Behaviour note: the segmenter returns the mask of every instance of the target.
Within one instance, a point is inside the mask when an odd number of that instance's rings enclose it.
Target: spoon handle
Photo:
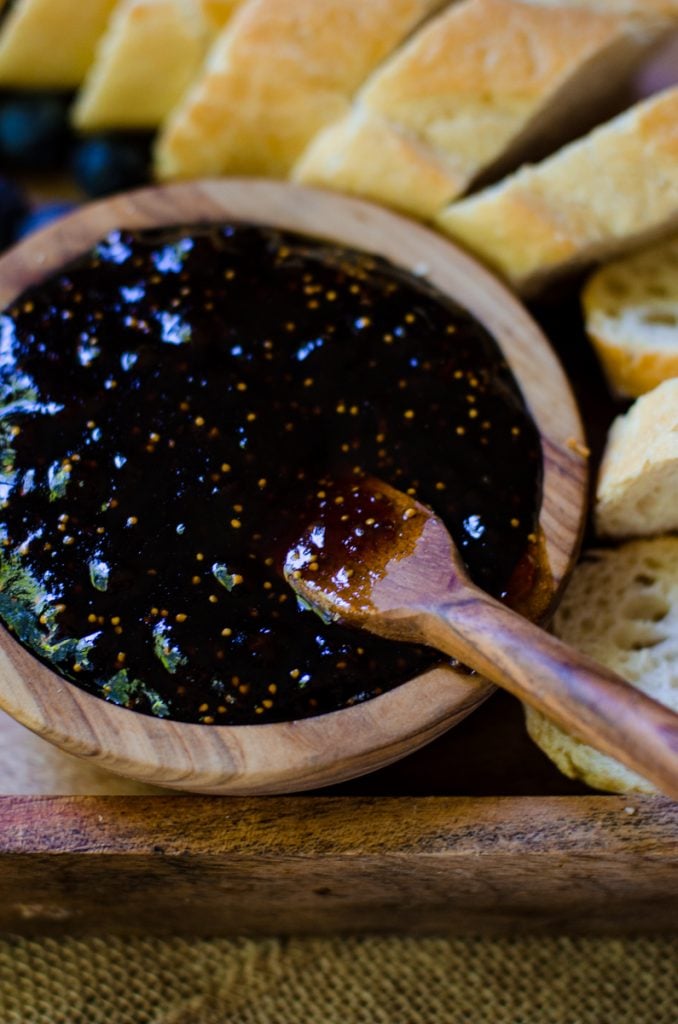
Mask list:
[[[651,781],[665,794],[678,801],[678,715],[633,687],[620,677],[554,637],[474,586],[465,587],[449,594],[449,600],[427,607],[418,623],[424,642],[454,656],[550,718],[555,723],[601,752],[611,755]]]

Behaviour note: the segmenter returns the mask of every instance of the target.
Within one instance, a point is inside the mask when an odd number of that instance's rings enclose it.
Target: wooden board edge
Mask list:
[[[279,799],[167,797],[0,798],[0,931],[39,934],[129,933],[226,935],[349,932],[403,932],[494,933],[522,931],[592,933],[651,932],[678,930],[678,805],[662,799],[627,797],[488,798],[347,798],[316,796]]]
[[[609,856],[646,847],[655,856],[678,857],[678,804],[666,798],[641,796],[476,797],[344,796],[307,795],[283,797],[208,797],[178,794],[145,796],[0,796],[0,855],[23,853],[98,855],[105,853],[145,855],[161,851],[167,856],[285,856],[289,857],[354,856],[437,853],[455,857],[493,846],[506,854],[563,852],[592,854],[598,848]]]

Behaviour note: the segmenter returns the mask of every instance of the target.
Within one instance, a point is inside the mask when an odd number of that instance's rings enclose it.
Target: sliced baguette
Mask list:
[[[602,536],[618,538],[656,535],[678,530],[678,378],[665,382],[637,400],[627,414],[616,419],[610,430],[597,484],[595,515],[597,531]]]
[[[108,129],[156,129],[181,98],[199,71],[210,41],[235,8],[237,0],[210,1],[209,8],[200,0],[121,0],[112,17],[107,31],[100,41],[96,57],[73,109],[73,122],[78,129],[85,131]]]
[[[639,104],[536,165],[525,167],[499,184],[445,208],[436,219],[440,228],[499,271],[517,288],[525,292],[534,291],[548,279],[596,260],[606,259],[670,233],[678,226],[678,87],[673,87]]]
[[[586,328],[597,352],[612,391],[623,397],[636,397],[651,390],[663,381],[678,376],[678,236],[665,242],[603,267],[589,279],[582,296]]]
[[[649,48],[664,34],[671,22],[656,16],[544,7],[516,0],[463,0],[432,20],[375,71],[360,93],[348,117],[320,132],[302,155],[292,174],[299,181],[357,193],[425,218],[432,217],[441,206],[465,192],[474,178],[491,165],[513,163],[536,142],[543,150],[595,122],[595,115],[629,78]]]
[[[247,0],[217,40],[194,86],[170,117],[156,147],[156,172],[163,179],[230,173],[261,174],[285,177],[302,150],[321,128],[345,114],[352,96],[368,75],[426,16],[444,4],[444,0],[316,0]]]
[[[554,631],[565,641],[609,667],[650,696],[678,712],[678,536],[631,542],[615,550],[593,551],[576,568],[554,622]],[[525,708],[528,733],[564,774],[583,781],[594,788],[616,792],[655,793],[653,785],[613,759],[572,738],[534,710]]]
[[[117,0],[87,0],[74,6],[73,0],[16,0],[7,12],[0,31],[0,87],[60,89],[67,90],[79,86],[93,60],[97,42],[103,33]]]

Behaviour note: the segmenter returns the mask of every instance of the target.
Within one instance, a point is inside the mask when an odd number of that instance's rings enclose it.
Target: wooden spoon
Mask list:
[[[664,793],[678,800],[678,715],[630,686],[626,681],[539,628],[475,586],[469,578],[460,555],[444,524],[430,509],[382,482],[368,477],[326,489],[302,537],[287,551],[284,574],[302,601],[327,620],[335,620],[393,640],[426,644],[454,657],[528,703],[581,740],[614,757],[654,782]]]

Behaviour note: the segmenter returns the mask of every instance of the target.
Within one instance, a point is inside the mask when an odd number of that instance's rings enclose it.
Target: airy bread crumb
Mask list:
[[[563,640],[607,666],[654,699],[678,712],[678,536],[630,542],[614,550],[590,551],[576,569],[554,621],[554,632]],[[615,792],[656,793],[653,785],[615,760],[572,738],[535,710],[526,707],[527,728],[531,737],[564,774],[583,781],[595,788]]]

